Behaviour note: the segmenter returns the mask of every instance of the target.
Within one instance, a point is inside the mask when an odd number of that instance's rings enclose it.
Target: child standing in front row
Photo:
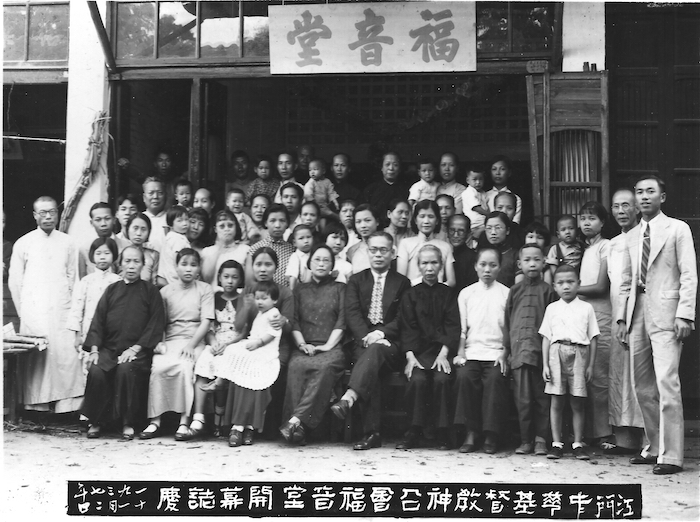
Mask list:
[[[218,283],[223,290],[215,293],[214,301],[215,311],[215,319],[211,324],[210,332],[206,336],[206,346],[197,360],[195,367],[196,382],[194,407],[196,412],[204,409],[205,394],[209,392],[216,392],[215,405],[214,431],[216,436],[220,435],[227,393],[226,387],[216,389],[216,357],[221,356],[229,345],[240,341],[244,336],[244,332],[238,332],[235,327],[236,309],[239,297],[239,291],[244,285],[244,274],[242,266],[236,261],[228,260],[223,262],[218,271]]]
[[[256,242],[260,239],[260,231],[250,216],[243,211],[245,204],[245,194],[242,189],[234,188],[228,191],[226,199],[226,206],[235,216],[241,229],[241,241],[247,244],[252,244]]]
[[[436,169],[435,162],[426,158],[424,158],[418,161],[419,170],[418,173],[421,179],[410,187],[408,199],[412,209],[418,201],[426,199],[435,201],[439,184],[435,179]]]
[[[233,388],[233,402],[231,416],[232,427],[229,438],[229,445],[233,447],[253,444],[253,430],[263,430],[265,411],[271,399],[270,388],[277,379],[280,370],[279,349],[281,329],[274,329],[269,322],[281,314],[275,306],[279,297],[279,289],[276,284],[270,281],[259,281],[254,286],[254,298],[258,313],[253,322],[248,338],[228,346],[217,362],[215,373],[218,381],[225,379],[230,381]]]
[[[185,248],[192,248],[186,236],[189,226],[189,214],[186,207],[179,205],[175,205],[168,212],[166,216],[166,221],[171,230],[166,236],[161,250],[160,259],[157,276],[157,285],[161,287],[178,280],[176,257],[179,251]]]
[[[556,234],[559,242],[551,247],[547,256],[546,261],[552,277],[558,266],[565,264],[569,265],[576,269],[580,267],[581,261],[583,254],[583,247],[578,238],[578,229],[576,219],[573,215],[562,215],[557,222]]]
[[[288,280],[290,289],[293,290],[298,283],[306,283],[311,281],[311,274],[307,264],[309,257],[309,253],[314,243],[313,229],[310,225],[300,224],[295,227],[292,236],[293,241],[296,249],[290,258],[285,275]]]
[[[485,218],[490,212],[488,205],[488,198],[483,189],[484,185],[484,173],[480,171],[472,170],[467,173],[467,187],[461,196],[462,200],[462,206],[464,214],[470,219],[472,236],[476,239],[484,232]]]
[[[597,337],[599,332],[593,306],[578,299],[579,277],[575,268],[565,264],[557,268],[554,277],[554,287],[560,299],[547,307],[539,332],[542,336],[543,378],[545,382],[545,393],[551,396],[550,418],[552,431],[552,447],[547,457],[551,459],[559,459],[563,456],[562,421],[565,399],[565,395],[569,395],[573,418],[574,441],[572,445],[574,456],[580,460],[590,460],[583,444],[587,390],[587,384],[592,378],[596,352]]]
[[[309,180],[304,186],[304,198],[306,202],[314,201],[319,206],[321,217],[336,216],[339,209],[339,197],[331,180],[326,177],[326,163],[321,159],[315,158],[309,164]]]
[[[524,278],[510,289],[506,305],[505,322],[510,350],[510,363],[515,385],[513,392],[518,413],[521,441],[521,445],[515,450],[515,454],[526,454],[547,455],[546,440],[549,434],[549,421],[550,399],[544,392],[545,385],[542,376],[542,339],[538,332],[547,306],[559,298],[550,285],[543,281],[544,251],[537,243],[529,242],[520,248],[517,264]]]

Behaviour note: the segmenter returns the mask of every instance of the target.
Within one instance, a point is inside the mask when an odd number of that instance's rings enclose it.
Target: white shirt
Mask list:
[[[477,191],[474,187],[468,186],[461,196],[463,214],[470,219],[471,229],[473,230],[484,225],[485,221],[485,216],[472,210],[475,206],[480,206],[484,207],[484,203],[487,203],[487,197],[486,193]],[[487,204],[484,210],[489,209]]]
[[[465,355],[468,360],[485,361],[495,361],[500,355],[504,348],[505,310],[509,288],[498,282],[493,282],[490,286],[486,286],[481,280],[461,290],[458,297],[458,304],[460,315],[461,335],[466,341]]]
[[[504,187],[500,190],[495,187],[486,192],[488,199],[488,206],[490,211],[495,211],[495,199],[499,192],[505,192],[512,193],[511,190],[506,187]],[[520,223],[521,218],[522,204],[522,200],[518,195],[513,193],[515,197],[516,201],[516,211],[512,221],[516,223]]]
[[[153,249],[160,253],[161,252],[166,233],[167,224],[166,219],[166,211],[164,210],[156,215],[147,210],[144,213],[149,219],[151,223],[151,229],[148,240],[148,245]]]
[[[589,345],[592,338],[600,334],[593,306],[577,297],[567,304],[562,298],[547,306],[541,326],[538,333],[553,343],[563,340],[567,340],[573,343],[585,345]]]
[[[309,253],[305,253],[297,249],[292,255],[289,260],[285,274],[286,277],[294,277],[300,283],[305,283],[310,282],[312,278],[311,273],[307,265],[309,257]]]

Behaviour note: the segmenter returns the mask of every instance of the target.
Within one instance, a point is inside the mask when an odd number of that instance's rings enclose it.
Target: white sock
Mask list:
[[[247,425],[245,428],[250,430],[253,431],[254,431],[254,427],[251,425]]]
[[[298,417],[294,416],[289,419],[289,423],[294,425],[297,426],[301,423],[300,419]]]
[[[572,445],[572,449],[577,449],[578,447],[582,447],[585,445],[581,442],[574,442]]]
[[[352,407],[357,399],[358,398],[357,394],[354,390],[350,389],[348,389],[341,398],[341,400],[346,400],[349,404],[350,407]]]
[[[552,445],[553,449],[555,447],[562,449],[563,449],[564,445],[562,442],[553,442]]]
[[[244,430],[244,426],[242,425],[234,425],[233,424],[232,429],[236,431],[241,432]]]

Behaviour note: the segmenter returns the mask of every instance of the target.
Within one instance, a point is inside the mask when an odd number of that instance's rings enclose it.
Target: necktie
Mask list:
[[[383,321],[382,312],[382,294],[381,275],[375,279],[372,293],[370,307],[368,317],[371,324],[375,325],[380,323]]]
[[[643,237],[642,257],[641,261],[640,272],[640,283],[643,288],[646,284],[646,277],[647,273],[650,250],[650,227],[651,226],[647,225],[644,232]]]

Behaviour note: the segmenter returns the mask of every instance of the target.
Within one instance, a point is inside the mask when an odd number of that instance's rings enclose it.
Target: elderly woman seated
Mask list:
[[[89,439],[99,437],[102,426],[111,420],[121,420],[123,428],[122,438],[130,441],[134,436],[134,427],[145,420],[149,378],[153,349],[162,338],[165,322],[164,306],[159,291],[154,285],[141,279],[140,275],[144,264],[144,254],[138,247],[130,246],[124,249],[121,256],[121,271],[124,279],[107,287],[98,304],[83,348],[90,351],[88,360],[89,367],[84,400],[81,413],[87,417],[91,425],[87,435]]]

